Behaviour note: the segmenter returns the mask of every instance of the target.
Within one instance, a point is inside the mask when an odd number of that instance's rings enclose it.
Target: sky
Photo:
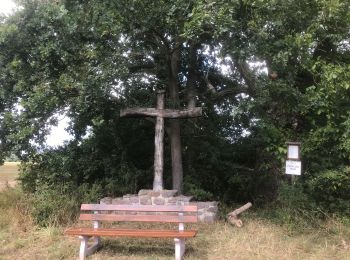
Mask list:
[[[51,127],[51,134],[47,136],[46,144],[49,146],[58,146],[63,145],[64,141],[69,140],[72,138],[65,130],[66,127],[67,129],[69,122],[69,118],[64,114],[60,114],[62,115],[56,115],[58,119],[58,125],[53,127]],[[2,14],[9,15],[16,7],[16,6],[12,0],[0,0],[0,13]]]
[[[16,6],[12,0],[0,0],[0,13],[4,14],[8,14],[7,15],[11,13],[12,9],[14,9]]]
[[[46,143],[47,145],[52,147],[61,145],[66,141],[71,140],[73,137],[69,135],[65,128],[67,128],[69,123],[69,118],[64,114],[62,115],[57,115],[58,119],[58,125],[56,126],[52,126],[50,135],[47,136]]]

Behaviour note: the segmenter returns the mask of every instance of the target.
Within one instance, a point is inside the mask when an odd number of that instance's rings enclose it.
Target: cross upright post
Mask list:
[[[159,115],[156,117],[155,134],[155,140],[154,163],[154,175],[153,190],[157,191],[162,190],[163,190],[163,179],[164,157],[164,117],[163,117]],[[157,110],[159,111],[164,109],[164,99],[165,91],[162,90],[157,92]]]

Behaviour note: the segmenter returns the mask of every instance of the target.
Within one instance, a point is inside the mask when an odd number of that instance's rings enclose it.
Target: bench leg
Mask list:
[[[175,245],[175,260],[181,260],[183,255],[184,255],[185,251],[185,240],[183,239],[176,238],[174,239]]]
[[[81,260],[85,260],[86,256],[88,256],[92,254],[97,250],[100,248],[100,237],[94,237],[94,243],[89,248],[88,245],[88,240],[91,238],[88,236],[79,236],[79,237],[81,241],[80,247],[79,258]]]
[[[81,241],[79,255],[79,259],[81,260],[85,260],[85,258],[87,254],[87,248],[89,237],[87,236],[79,236],[79,237]]]
[[[86,255],[87,256],[91,255],[92,254],[98,250],[101,247],[100,240],[101,242],[100,237],[94,237],[94,243],[90,246],[92,247],[87,248]]]

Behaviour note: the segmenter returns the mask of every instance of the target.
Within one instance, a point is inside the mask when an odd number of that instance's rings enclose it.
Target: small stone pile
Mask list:
[[[207,223],[212,223],[216,220],[217,216],[218,207],[218,203],[214,201],[212,202],[191,202],[192,196],[187,196],[181,195],[177,196],[177,190],[168,190],[156,191],[143,189],[137,194],[127,194],[122,197],[114,198],[106,197],[100,200],[100,204],[125,205],[197,205],[198,209],[198,218],[200,222]]]

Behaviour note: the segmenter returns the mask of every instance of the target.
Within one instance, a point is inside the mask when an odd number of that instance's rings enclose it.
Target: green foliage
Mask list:
[[[210,192],[203,189],[202,189],[200,184],[193,184],[196,182],[192,180],[188,180],[188,177],[187,177],[184,182],[184,192],[187,194],[189,194],[194,197],[192,198],[197,201],[208,201],[213,199],[213,194]]]
[[[327,170],[320,173],[309,181],[308,184],[310,189],[310,193],[313,198],[319,206],[325,211],[332,213],[339,213],[347,215],[350,213],[350,196],[349,192],[350,186],[350,172],[349,168],[342,168],[344,169],[332,170]]]
[[[74,187],[59,186],[54,189],[50,187],[41,187],[32,195],[31,200],[32,205],[31,214],[36,224],[43,226],[53,226],[70,224],[74,222],[79,212],[80,205],[85,202],[94,203],[98,203],[98,199],[101,198],[102,190],[101,186],[95,185],[82,185],[78,187]]]
[[[289,184],[291,183],[284,182],[279,186],[278,193],[276,200],[272,203],[266,208],[262,212],[262,216],[272,220],[277,223],[286,227],[291,232],[303,232],[308,230],[312,228],[318,227],[319,220],[325,216],[323,212],[317,205],[315,201],[305,191],[305,189],[300,181],[298,181],[293,185]]]

